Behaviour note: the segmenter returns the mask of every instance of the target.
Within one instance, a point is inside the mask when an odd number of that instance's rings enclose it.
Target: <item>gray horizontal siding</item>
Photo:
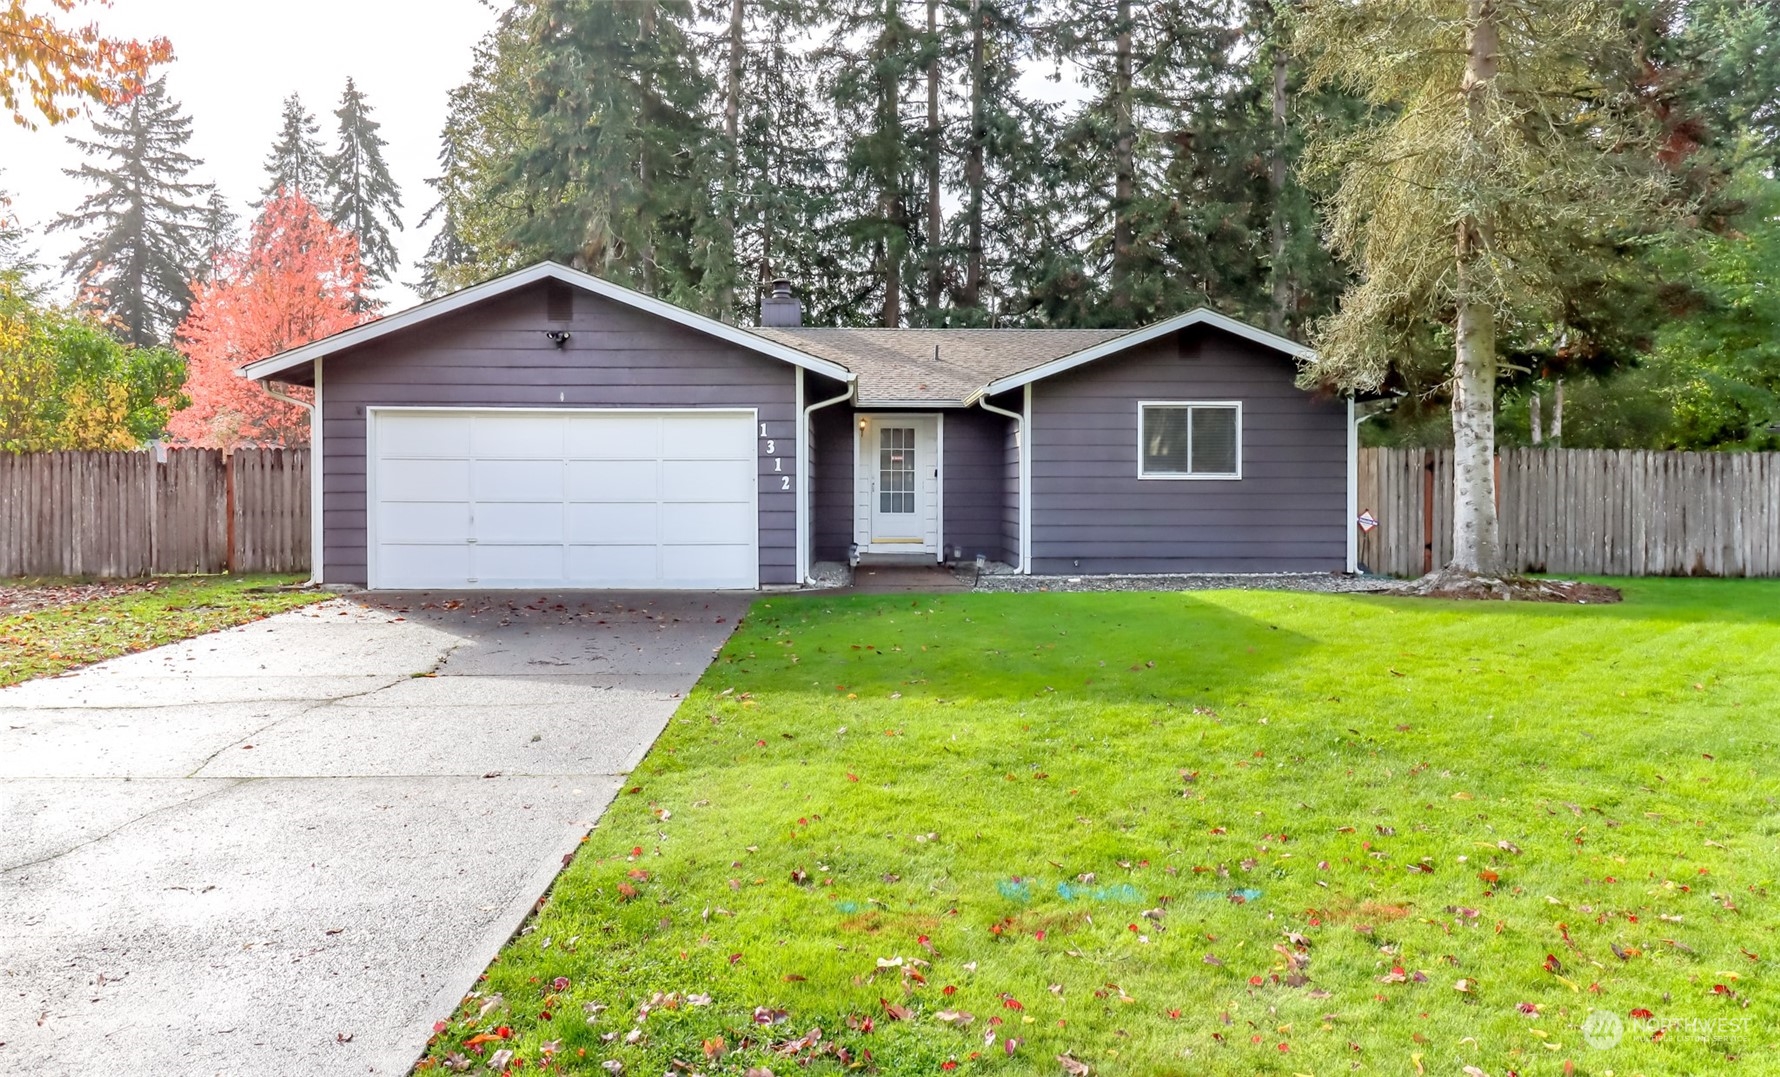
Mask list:
[[[811,542],[813,559],[846,562],[853,539],[854,487],[854,411],[842,403],[814,412],[811,417]],[[813,396],[806,390],[806,400]]]
[[[1294,387],[1295,365],[1283,356],[1220,330],[1199,328],[1034,384],[1031,441],[1033,487],[1033,572],[1107,572],[1334,571],[1346,566],[1346,410],[1343,401],[1317,398]],[[1146,480],[1138,478],[1138,403],[1169,400],[1242,402],[1242,478],[1238,480]]]
[[[763,584],[795,584],[795,490],[780,490],[780,476],[794,475],[796,419],[794,367],[589,293],[576,293],[570,322],[548,322],[542,283],[451,314],[323,361],[324,576],[329,582],[365,584],[367,562],[365,408],[373,406],[460,407],[732,407],[757,409],[785,469],[776,473],[761,441],[759,484],[760,579]],[[558,349],[542,335],[553,328],[570,331],[568,346]]]
[[[942,537],[945,556],[950,559],[954,547],[960,550],[965,561],[971,561],[980,553],[993,560],[1003,557],[1003,517],[1009,494],[1005,473],[1005,440],[1009,420],[977,408],[949,410],[943,413],[944,533]]]

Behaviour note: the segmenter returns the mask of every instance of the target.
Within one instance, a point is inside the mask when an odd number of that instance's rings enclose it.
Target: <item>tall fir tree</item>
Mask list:
[[[498,102],[514,104],[528,137],[504,146],[486,193],[508,206],[525,205],[526,213],[512,215],[506,243],[529,258],[551,257],[704,312],[713,310],[713,297],[705,291],[688,236],[700,230],[710,208],[709,177],[716,168],[711,128],[704,116],[710,87],[693,50],[694,10],[685,0],[647,0],[619,5],[597,0],[529,0],[519,6],[509,45],[524,48],[527,58],[496,74],[526,73],[523,83],[492,87]]]
[[[440,137],[439,174],[427,180],[439,197],[423,219],[423,225],[437,219],[440,227],[420,265],[422,290],[429,295],[460,288],[523,266],[529,257],[556,255],[522,249],[515,235],[531,211],[532,195],[512,190],[506,174],[511,160],[531,145],[536,133],[529,117],[531,82],[537,58],[527,45],[522,21],[527,11],[518,5],[507,10],[476,48],[468,79],[451,92],[446,123]]]
[[[326,171],[317,121],[303,106],[298,94],[292,93],[282,103],[280,130],[264,163],[269,180],[261,192],[265,199],[275,199],[280,192],[299,195],[312,202],[322,201],[326,191]]]
[[[190,284],[206,257],[203,241],[207,186],[190,179],[199,161],[184,152],[190,137],[190,121],[169,94],[163,77],[152,82],[126,104],[112,107],[94,122],[94,139],[71,139],[90,160],[65,174],[98,188],[75,211],[57,217],[50,229],[79,231],[82,242],[67,259],[65,268],[77,278],[84,296],[112,319],[122,340],[140,347],[163,343],[185,314],[191,300]]]
[[[926,70],[926,39],[913,19],[926,17],[923,0],[847,0],[837,6],[838,19],[828,45],[817,54],[824,71],[824,85],[841,139],[839,167],[846,201],[838,224],[856,259],[852,283],[864,318],[869,309],[871,323],[892,328],[903,324],[910,291],[919,295],[923,259],[918,250],[924,134],[907,101],[914,93],[916,76]]]
[[[403,229],[398,212],[402,204],[399,189],[391,176],[382,151],[387,144],[379,134],[381,124],[371,117],[371,107],[349,76],[338,108],[334,113],[338,121],[338,141],[334,151],[323,159],[324,182],[329,193],[329,220],[355,235],[359,240],[362,263],[370,279],[387,282],[396,271],[399,259],[390,232]]]
[[[210,192],[204,209],[200,251],[201,256],[194,279],[201,282],[211,279],[220,260],[235,248],[239,235],[239,216],[221,193],[213,188]]]

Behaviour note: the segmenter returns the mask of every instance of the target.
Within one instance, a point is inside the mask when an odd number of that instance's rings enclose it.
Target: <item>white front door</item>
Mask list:
[[[860,432],[859,458],[860,508],[856,520],[856,532],[862,551],[893,553],[937,552],[940,473],[939,419],[934,416],[863,416]]]

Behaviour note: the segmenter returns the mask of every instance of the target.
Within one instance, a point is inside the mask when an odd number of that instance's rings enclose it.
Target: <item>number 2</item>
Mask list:
[[[791,477],[787,475],[785,476],[781,476],[781,490],[791,490]]]

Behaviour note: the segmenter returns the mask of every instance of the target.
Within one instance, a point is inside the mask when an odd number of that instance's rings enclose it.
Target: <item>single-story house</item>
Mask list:
[[[1347,571],[1355,569],[1356,436],[1351,402],[1301,391],[1293,382],[1307,349],[1204,308],[1134,330],[804,328],[788,284],[777,284],[756,330],[729,325],[549,262],[445,296],[244,367],[246,378],[313,387],[316,581],[382,588],[753,588],[804,584],[814,563],[859,557],[1002,562],[1026,574]]]

